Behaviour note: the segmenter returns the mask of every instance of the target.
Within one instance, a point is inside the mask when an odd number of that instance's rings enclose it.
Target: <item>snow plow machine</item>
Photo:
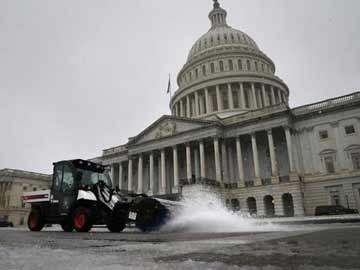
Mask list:
[[[23,198],[23,202],[31,204],[31,210],[28,219],[28,228],[32,231],[41,231],[46,224],[60,224],[63,230],[67,232],[87,232],[91,230],[94,225],[106,225],[110,232],[122,232],[128,224],[134,224],[139,229],[144,232],[150,232],[159,230],[169,219],[171,215],[171,208],[176,207],[177,203],[167,200],[152,198],[142,194],[141,195],[129,193],[112,187],[112,183],[105,166],[83,160],[79,160],[62,161],[54,163],[54,167],[52,185],[50,190],[37,191],[24,193]]]

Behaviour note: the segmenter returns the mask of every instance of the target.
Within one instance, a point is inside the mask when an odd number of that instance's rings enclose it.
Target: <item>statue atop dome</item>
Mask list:
[[[214,8],[220,8],[220,3],[219,5],[218,0],[213,0],[214,2],[214,6],[213,4]]]

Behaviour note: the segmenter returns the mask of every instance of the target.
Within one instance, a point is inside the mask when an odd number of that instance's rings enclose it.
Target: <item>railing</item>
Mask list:
[[[279,176],[279,179],[280,183],[289,183],[290,182],[290,178],[289,175],[284,175],[286,176]]]
[[[326,109],[335,106],[348,103],[352,101],[355,101],[360,100],[360,92],[356,92],[348,95],[335,98],[316,103],[295,108],[292,110],[293,114],[297,115],[311,112]]]
[[[271,178],[263,178],[265,179],[261,179],[262,185],[271,185],[272,183]]]
[[[113,154],[122,152],[127,150],[127,147],[122,145],[123,146],[119,146],[103,150],[103,154],[104,156],[108,155],[112,155]]]
[[[245,181],[245,187],[254,187],[254,181]]]
[[[238,184],[236,183],[228,183],[224,184],[225,188],[228,189],[237,189],[238,188]]]
[[[221,186],[219,185],[221,184],[217,181],[212,179],[204,178],[194,178],[190,179],[180,179],[179,182],[180,186],[185,186],[198,184],[201,185],[217,187]]]
[[[259,109],[258,110],[250,111],[246,113],[239,115],[234,116],[223,120],[226,125],[237,123],[240,121],[244,121],[249,120],[263,116],[269,115],[270,113],[274,113],[283,111],[288,109],[287,105],[283,103],[279,103],[281,104],[278,104]]]

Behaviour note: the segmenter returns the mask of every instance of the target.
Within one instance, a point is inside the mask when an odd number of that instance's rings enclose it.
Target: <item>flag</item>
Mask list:
[[[171,93],[171,82],[170,73],[169,75],[168,86],[167,90],[167,94]]]

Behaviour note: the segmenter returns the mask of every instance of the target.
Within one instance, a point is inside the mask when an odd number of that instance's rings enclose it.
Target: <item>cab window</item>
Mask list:
[[[56,165],[54,169],[53,184],[53,190],[60,191],[62,178],[63,169],[62,171],[63,165]]]
[[[64,166],[62,189],[63,192],[65,192],[73,190],[74,186],[74,178],[73,173],[70,166],[66,164]]]

